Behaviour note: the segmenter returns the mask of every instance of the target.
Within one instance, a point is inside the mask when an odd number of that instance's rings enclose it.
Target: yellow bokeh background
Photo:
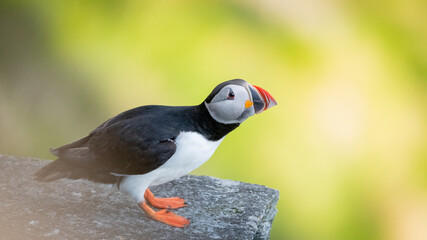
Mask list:
[[[372,1],[305,0],[299,1],[257,0],[156,1],[82,0],[46,1],[24,0],[1,0],[0,6],[0,153],[54,159],[47,150],[80,138],[108,118],[133,107],[151,104],[174,105],[193,105],[201,103],[215,86],[226,79],[242,78],[269,91],[280,105],[248,120],[227,137],[211,159],[194,173],[259,184],[280,190],[279,210],[271,232],[271,239],[364,239],[409,240],[427,239],[427,2],[418,0]]]

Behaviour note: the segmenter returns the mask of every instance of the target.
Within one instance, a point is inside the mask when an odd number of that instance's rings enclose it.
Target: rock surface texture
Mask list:
[[[147,218],[143,212],[131,198],[118,191],[113,187],[81,180],[68,180],[64,179],[48,183],[40,183],[33,180],[33,173],[50,161],[45,160],[21,158],[5,155],[0,155],[0,239],[12,240],[17,239],[113,239],[121,240],[136,239],[268,239],[273,219],[277,211],[275,207],[279,197],[279,191],[263,186],[221,179],[205,176],[196,176],[188,175],[174,181],[152,188],[152,192],[158,197],[183,197],[188,203],[188,207],[172,211],[189,219],[192,223],[186,228],[174,228]]]

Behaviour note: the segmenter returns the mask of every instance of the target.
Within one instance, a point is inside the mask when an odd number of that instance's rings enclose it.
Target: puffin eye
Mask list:
[[[227,100],[234,100],[235,96],[234,92],[230,89],[230,91],[227,97]]]

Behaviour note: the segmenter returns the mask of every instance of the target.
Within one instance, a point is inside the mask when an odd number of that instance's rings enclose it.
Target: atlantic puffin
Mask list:
[[[265,90],[240,79],[234,79],[219,84],[200,105],[192,106],[170,106],[150,105],[134,108],[124,112],[108,120],[95,129],[87,136],[69,144],[50,150],[58,159],[48,164],[35,173],[35,179],[42,182],[48,182],[63,178],[74,179],[86,179],[94,182],[117,185],[119,190],[131,195],[148,216],[153,219],[177,227],[185,227],[189,225],[190,221],[183,217],[175,214],[169,210],[187,206],[184,199],[176,197],[170,198],[156,198],[147,187],[163,184],[187,174],[199,167],[209,159],[227,134],[235,129],[248,118],[276,105],[276,100]],[[150,207],[158,208],[163,210],[155,211]]]

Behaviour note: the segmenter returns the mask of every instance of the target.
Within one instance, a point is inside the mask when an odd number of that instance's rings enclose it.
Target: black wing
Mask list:
[[[167,108],[160,111],[152,111],[155,106],[146,106],[127,111],[109,120],[90,133],[88,136],[70,144],[51,150],[53,154],[59,157],[56,164],[68,164],[68,171],[71,165],[75,167],[72,173],[68,173],[62,177],[75,178],[84,178],[96,181],[104,181],[97,179],[98,174],[100,179],[107,175],[112,177],[111,173],[122,174],[143,174],[151,171],[159,167],[163,164],[175,153],[176,149],[175,139],[178,135],[179,131],[170,125],[166,120],[162,120],[163,115],[167,113]]]

